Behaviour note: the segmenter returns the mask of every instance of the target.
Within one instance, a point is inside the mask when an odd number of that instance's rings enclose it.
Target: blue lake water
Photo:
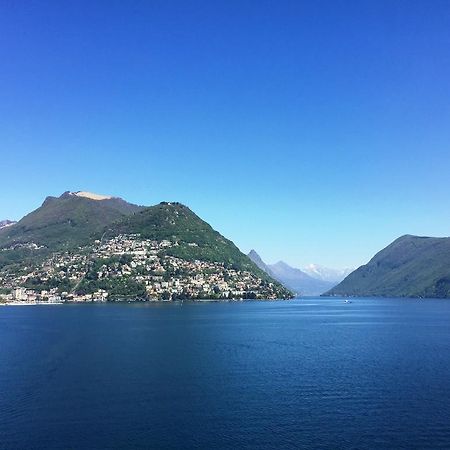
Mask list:
[[[173,304],[108,304],[0,307],[0,448],[302,448],[450,448],[450,300],[355,299],[350,305],[339,299],[304,299],[281,302],[195,303]]]

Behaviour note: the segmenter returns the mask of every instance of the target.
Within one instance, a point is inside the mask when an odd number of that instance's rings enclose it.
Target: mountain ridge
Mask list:
[[[330,268],[317,264],[312,263],[301,269],[304,272],[314,278],[319,279],[323,281],[328,281],[334,283],[338,283],[351,273],[355,268],[334,269]]]
[[[314,278],[305,273],[300,269],[294,268],[281,260],[274,264],[266,264],[255,250],[251,250],[248,255],[250,259],[273,278],[277,280],[289,289],[299,295],[319,295],[329,290],[334,285],[332,283]]]
[[[38,245],[43,245],[49,248],[56,248],[62,246],[69,247],[95,238],[101,233],[105,226],[117,220],[126,215],[139,211],[143,207],[129,203],[122,199],[110,197],[99,200],[95,200],[82,196],[73,195],[70,191],[66,191],[59,197],[47,196],[41,206],[26,215],[16,223],[0,233],[0,247],[24,244],[32,242]]]
[[[362,266],[350,274],[339,284],[323,295],[399,297],[431,297],[446,298],[450,297],[450,237],[431,237],[425,236],[403,235],[376,254],[367,264]]]
[[[85,191],[65,192],[59,197],[48,196],[40,207],[28,214],[6,231],[0,230],[0,285],[10,291],[16,287],[32,292],[31,297],[39,295],[39,291],[50,292],[54,295],[67,295],[82,299],[95,295],[101,298],[137,298],[166,300],[196,298],[289,298],[293,295],[278,282],[260,269],[228,239],[215,230],[186,206],[177,202],[165,202],[145,207],[131,204],[120,198],[100,195]]]

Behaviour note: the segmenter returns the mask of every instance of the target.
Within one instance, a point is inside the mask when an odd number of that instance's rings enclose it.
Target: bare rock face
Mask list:
[[[16,222],[17,221],[5,220],[1,220],[0,223],[0,229],[8,227],[15,224]]]
[[[74,196],[87,198],[93,200],[106,200],[111,199],[114,197],[89,192],[85,191],[78,191],[74,192],[70,192],[70,195],[74,195]]]

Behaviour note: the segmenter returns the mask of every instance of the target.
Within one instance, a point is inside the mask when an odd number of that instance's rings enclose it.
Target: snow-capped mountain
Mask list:
[[[261,269],[295,293],[299,295],[319,295],[327,291],[337,284],[337,283],[319,279],[313,277],[299,269],[290,266],[284,262],[280,261],[274,264],[266,264],[261,258],[255,250],[252,250],[248,255],[251,260]]]
[[[306,273],[312,277],[319,280],[332,282],[334,283],[338,283],[344,279],[348,275],[356,269],[354,268],[334,269],[325,267],[317,264],[310,264],[301,270]]]

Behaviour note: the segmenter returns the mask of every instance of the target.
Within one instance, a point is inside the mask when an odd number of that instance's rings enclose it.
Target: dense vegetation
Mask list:
[[[62,279],[54,277],[44,280],[38,277],[27,280],[26,284],[24,282],[24,287],[35,290],[36,291],[49,290],[53,288],[58,288],[58,292],[70,292],[73,286],[73,283],[66,279]]]
[[[0,249],[0,270],[6,266],[7,266],[11,269],[18,268],[29,265],[35,264],[43,260],[51,252],[46,248],[42,248],[37,250],[33,250],[26,248],[16,248],[12,249]]]
[[[100,290],[108,291],[110,295],[109,299],[136,298],[144,298],[146,294],[145,286],[141,283],[136,282],[132,277],[121,276],[106,278],[99,278],[98,273],[102,267],[107,267],[110,269],[118,270],[131,262],[131,257],[127,254],[119,256],[115,256],[105,259],[94,259],[90,261],[88,269],[84,277],[81,281],[74,289],[75,293],[81,295],[88,294],[92,294]]]
[[[99,279],[91,280],[84,278],[76,290],[76,293],[81,295],[94,293],[101,289],[109,292],[109,300],[123,299],[130,298],[137,299],[146,297],[146,291],[145,286],[141,283],[136,282],[132,277],[118,277],[113,279]]]
[[[398,239],[377,254],[368,264],[361,267],[351,274],[337,286],[330,290],[326,295],[378,296],[393,297],[427,297],[450,298],[450,238],[443,238],[421,237],[407,235]]]
[[[120,219],[126,215],[139,211],[141,207],[130,204],[119,198],[114,198],[98,201],[72,195],[68,192],[59,197],[47,197],[42,206],[21,219],[18,223],[0,230],[0,248],[21,244],[32,243],[52,249],[71,248],[81,245],[85,245],[94,238],[99,238],[106,226]],[[10,253],[9,258],[14,258],[14,254]]]
[[[158,240],[168,240],[179,244],[166,250],[166,254],[188,260],[199,260],[223,263],[227,267],[234,268],[238,270],[247,270],[266,280],[274,281],[266,273],[261,270],[229,240],[216,231],[207,223],[201,219],[187,207],[179,203],[170,203],[164,202],[145,209],[135,214],[126,217],[111,227],[106,235],[111,236],[122,234],[139,234],[144,238]]]
[[[250,272],[268,283],[272,282],[282,290],[282,286],[260,269],[229,240],[224,237],[182,204],[164,202],[151,207],[142,207],[130,204],[118,198],[99,200],[76,196],[68,192],[59,197],[48,197],[40,207],[23,218],[18,223],[0,230],[0,269],[17,274],[26,269],[40,264],[54,252],[88,252],[96,239],[106,239],[123,234],[139,234],[142,238],[158,241],[167,240],[174,244],[162,251],[163,255],[172,256],[189,261],[197,260],[222,264],[225,268]],[[77,294],[92,293],[100,289],[107,290],[113,299],[128,296],[139,297],[145,295],[145,286],[125,277],[114,279],[100,279],[96,276],[100,262],[93,261],[91,268],[82,280],[75,286],[63,285],[65,291],[75,290]],[[47,290],[58,283],[57,279],[32,279],[26,286],[38,290]],[[172,274],[168,271],[163,277],[168,280]],[[249,298],[254,294],[248,293]]]

